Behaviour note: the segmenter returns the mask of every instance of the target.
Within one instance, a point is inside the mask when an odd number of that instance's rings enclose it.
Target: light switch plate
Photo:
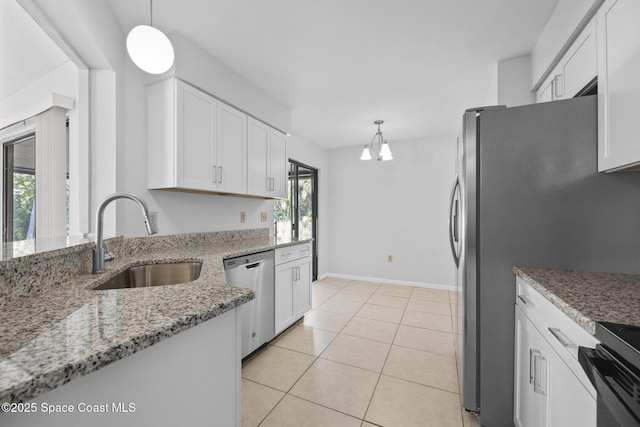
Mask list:
[[[246,212],[242,211],[241,213],[240,211],[240,221],[241,223],[245,223],[246,221]]]

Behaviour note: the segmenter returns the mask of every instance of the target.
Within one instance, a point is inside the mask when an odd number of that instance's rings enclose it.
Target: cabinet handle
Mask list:
[[[223,182],[223,170],[222,166],[220,166],[218,167],[219,171],[219,179],[218,183],[222,184]]]
[[[562,79],[562,74],[557,74],[559,75],[555,75],[552,84],[553,95],[553,99],[557,99],[563,96]]]
[[[535,360],[536,356],[540,355],[540,351],[535,349],[529,349],[529,383],[532,384],[534,383],[535,375]]]
[[[217,169],[216,165],[212,165],[212,181],[213,183],[217,183]]]
[[[518,296],[518,300],[519,298],[525,306],[529,306],[534,307],[535,305],[525,296],[521,294],[519,294]]]
[[[573,343],[559,328],[555,328],[549,327],[548,329],[555,338],[561,343],[563,347],[572,349],[577,348],[576,344]]]
[[[546,359],[540,354],[536,354],[534,357],[534,392],[542,395],[546,395]]]
[[[296,267],[297,271],[297,280],[299,281],[301,277],[300,270],[301,272],[300,267]]]

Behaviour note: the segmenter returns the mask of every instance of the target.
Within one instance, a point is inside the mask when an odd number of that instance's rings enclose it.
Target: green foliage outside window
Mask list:
[[[35,192],[35,175],[22,173],[13,173],[14,198],[13,239],[15,241],[36,237],[34,236],[28,236],[29,227],[31,219],[32,212],[34,208]]]

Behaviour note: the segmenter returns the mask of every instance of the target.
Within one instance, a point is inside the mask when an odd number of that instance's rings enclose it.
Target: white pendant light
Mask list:
[[[392,154],[390,150],[388,142],[385,140],[381,147],[380,154],[382,161],[392,160],[393,159]]]
[[[382,120],[377,120],[373,123],[378,126],[378,129],[372,140],[370,145],[365,145],[362,154],[360,158],[362,160],[370,160],[374,158],[379,161],[386,161],[394,159],[390,150],[388,142],[384,139],[382,133],[380,129],[380,125],[385,122]]]
[[[139,25],[133,28],[129,33],[127,37],[127,50],[130,57],[135,64],[144,71],[151,74],[160,74],[169,70],[173,64],[174,60],[174,52],[173,47],[169,39],[163,32],[152,26],[152,0],[151,0],[150,21],[150,25]]]
[[[372,158],[369,147],[368,145],[365,145],[361,156],[360,159],[363,160],[371,160]]]

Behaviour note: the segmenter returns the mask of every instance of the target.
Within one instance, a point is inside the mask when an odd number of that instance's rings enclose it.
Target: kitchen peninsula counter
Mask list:
[[[69,253],[73,262],[80,264],[80,274],[61,273],[65,262],[47,259],[48,252],[32,254],[32,269],[46,267],[46,271],[30,272],[25,270],[31,264],[28,256],[0,261],[0,278],[14,287],[25,287],[14,291],[19,295],[6,303],[0,312],[0,402],[23,402],[101,368],[233,309],[253,299],[255,294],[249,289],[226,286],[222,259],[301,243],[309,240],[280,242],[268,236],[268,229],[226,232],[110,239],[110,246],[117,259],[106,264],[106,274],[92,275],[90,254],[94,244],[87,242],[82,250],[75,246],[54,251],[55,258]],[[199,279],[186,284],[110,290],[94,290],[90,289],[131,266],[150,263],[182,262],[183,261],[203,262]],[[38,277],[44,282],[57,275],[65,278],[61,282],[40,285]]]
[[[595,335],[595,322],[602,321],[625,324],[640,325],[640,275],[573,271],[534,268],[514,267],[513,270],[516,275],[536,290],[589,333]]]

